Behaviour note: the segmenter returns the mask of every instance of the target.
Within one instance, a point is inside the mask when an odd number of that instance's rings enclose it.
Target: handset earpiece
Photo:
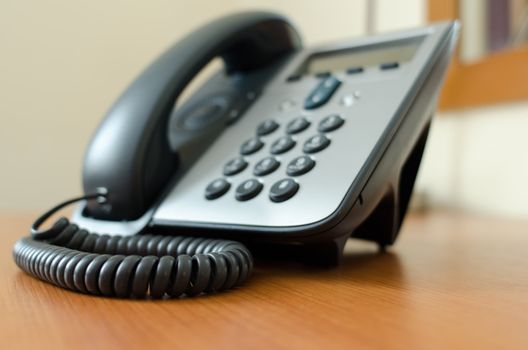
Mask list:
[[[86,212],[91,217],[108,220],[133,220],[141,216],[153,203],[178,166],[179,154],[171,151],[167,138],[167,125],[171,110],[182,91],[199,71],[215,57],[223,57],[227,73],[248,71],[267,64],[281,56],[300,48],[301,42],[299,35],[286,19],[276,14],[264,12],[247,12],[221,18],[198,29],[171,47],[142,72],[115,103],[99,126],[89,145],[84,159],[83,178],[84,193],[93,193],[103,188],[108,192],[106,203],[101,204],[94,201],[87,203]]]

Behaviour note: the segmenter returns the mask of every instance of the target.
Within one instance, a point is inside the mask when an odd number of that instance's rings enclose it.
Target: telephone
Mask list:
[[[315,263],[338,264],[346,240],[350,237],[376,242],[381,248],[394,243],[406,212],[442,81],[457,36],[458,23],[450,22],[398,33],[392,33],[305,49],[295,28],[282,16],[265,12],[245,12],[221,18],[203,26],[174,45],[145,69],[117,100],[95,132],[84,158],[83,183],[85,195],[65,202],[41,216],[32,227],[31,236],[16,242],[13,258],[21,269],[43,280],[79,292],[116,297],[161,297],[199,294],[227,289],[242,283],[252,273],[252,253],[267,252],[291,254]],[[211,60],[220,57],[225,64],[182,103],[175,104],[185,87]],[[57,209],[80,200],[71,221],[62,217],[47,231],[39,228]]]

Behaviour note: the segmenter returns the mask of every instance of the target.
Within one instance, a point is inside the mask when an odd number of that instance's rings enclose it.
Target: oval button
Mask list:
[[[205,128],[223,116],[228,106],[229,102],[227,98],[220,96],[216,96],[214,97],[209,97],[203,100],[201,100],[189,107],[177,112],[181,116],[178,124],[183,128],[189,130],[197,130]]]

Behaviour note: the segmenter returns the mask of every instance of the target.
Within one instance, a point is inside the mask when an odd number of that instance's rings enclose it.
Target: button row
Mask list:
[[[330,144],[330,140],[326,136],[319,134],[312,137],[306,141],[303,147],[303,151],[307,153],[315,153],[325,148]],[[324,118],[318,125],[318,131],[322,133],[330,132],[336,130],[345,124],[345,120],[337,114],[333,114]],[[275,155],[282,154],[290,150],[296,145],[296,141],[286,134],[275,141],[271,146],[270,153]],[[257,136],[245,141],[240,148],[241,155],[249,155],[255,153],[264,147],[264,142]],[[296,134],[305,130],[309,127],[310,123],[305,117],[299,117],[289,122],[285,131],[289,134]],[[278,128],[279,124],[269,119],[258,126],[257,133],[260,136],[270,134]]]
[[[290,178],[286,178],[276,182],[271,188],[269,194],[269,198],[274,202],[282,202],[291,198],[299,191],[299,184],[294,180]],[[256,179],[249,179],[237,186],[235,193],[235,198],[240,201],[247,201],[257,196],[262,190],[264,186],[261,182]],[[224,195],[230,189],[231,185],[226,179],[221,178],[215,180],[208,185],[206,189],[205,196],[208,200],[216,199]]]
[[[345,121],[340,115],[336,114],[331,114],[326,117],[319,123],[318,127],[318,131],[323,132],[327,132],[332,131],[337,129],[343,125]],[[303,117],[297,117],[288,123],[286,127],[286,133],[290,135],[297,134],[307,129],[311,125],[310,121]],[[279,128],[280,125],[274,120],[266,120],[260,124],[257,128],[257,136],[264,136],[268,135],[272,133]]]
[[[321,151],[330,145],[331,141],[328,137],[323,134],[317,134],[306,140],[303,146],[303,152],[308,153],[315,153]],[[277,155],[285,153],[290,150],[296,145],[296,141],[289,136],[284,136],[273,142],[270,151],[271,154]],[[258,138],[252,138],[244,143],[241,147],[240,152],[243,155],[249,155],[255,153],[263,147],[264,143]],[[242,167],[242,164],[237,165]]]
[[[380,64],[379,68],[382,70],[394,69],[399,67],[399,62],[388,62]],[[364,71],[364,68],[360,66],[354,66],[345,70],[348,75],[353,75],[365,72]],[[288,82],[294,82],[298,81],[302,78],[302,74],[292,74],[287,79]],[[314,73],[317,78],[326,78],[330,76],[332,72],[326,71]]]
[[[290,176],[299,176],[305,174],[315,167],[315,162],[310,156],[303,155],[291,160],[287,166],[286,173]],[[256,176],[264,176],[272,173],[278,169],[281,163],[275,157],[271,156],[263,159],[256,163],[253,170],[253,174]],[[224,167],[223,172],[224,176],[232,176],[241,172],[247,168],[248,162],[241,157],[237,157],[227,162]]]

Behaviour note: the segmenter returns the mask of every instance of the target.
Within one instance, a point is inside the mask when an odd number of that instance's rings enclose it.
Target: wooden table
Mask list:
[[[528,349],[528,222],[493,219],[445,212],[411,214],[405,223],[399,241],[386,254],[379,254],[371,244],[355,241],[349,242],[344,263],[339,268],[323,269],[292,264],[258,264],[253,278],[241,288],[221,294],[190,299],[154,301],[109,299],[78,294],[49,285],[26,275],[16,267],[11,258],[11,248],[17,237],[25,233],[32,219],[30,215],[0,216],[1,247],[0,258],[0,337],[2,349],[159,348],[184,349],[267,349],[271,348],[298,349]]]

